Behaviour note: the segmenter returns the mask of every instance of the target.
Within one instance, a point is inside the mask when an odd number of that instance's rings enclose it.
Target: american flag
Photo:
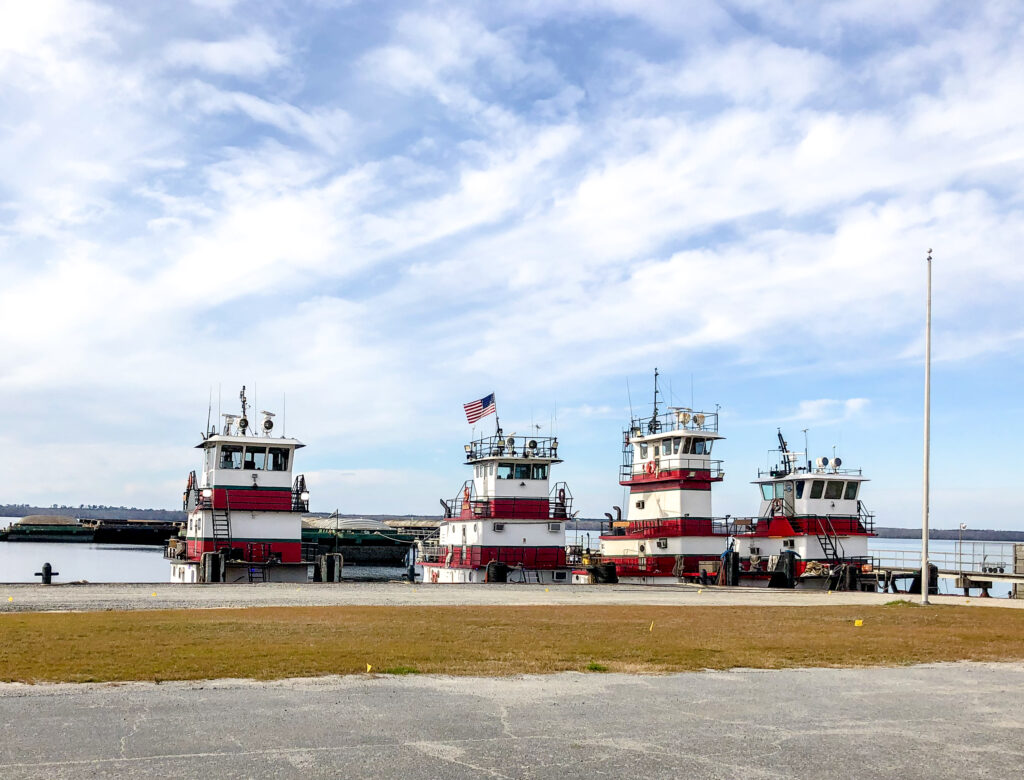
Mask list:
[[[473,424],[483,417],[496,412],[495,398],[494,392],[482,398],[463,405],[467,418],[468,423]]]

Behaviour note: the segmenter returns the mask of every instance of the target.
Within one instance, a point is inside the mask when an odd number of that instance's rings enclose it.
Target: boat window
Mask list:
[[[547,464],[534,464],[532,467],[532,478],[540,480],[547,479],[548,475],[548,469]]]
[[[248,446],[245,453],[244,470],[264,470],[266,458],[266,447],[260,447]]]
[[[844,498],[848,500],[852,500],[857,498],[858,487],[859,483],[854,481],[849,481],[851,482],[847,482],[845,491]]]
[[[241,469],[242,465],[242,447],[235,445],[222,445],[221,450],[220,463],[219,467],[223,469]]]
[[[830,480],[828,483],[825,494],[825,498],[833,500],[842,498],[844,482],[838,481]]]
[[[775,498],[781,498],[784,496],[785,486],[785,482],[776,482],[775,485]]]
[[[653,456],[657,459],[660,455],[660,448],[658,444],[653,445]]]
[[[680,450],[681,442],[682,441],[680,437],[675,437],[673,440],[673,454],[679,454]]]
[[[488,474],[492,476],[493,476],[494,472],[494,465],[493,463],[488,465]]]
[[[800,480],[795,483],[795,497],[800,500],[803,496],[805,481]]]
[[[648,456],[648,446],[646,442],[640,444],[640,458],[645,460]]]
[[[515,479],[531,479],[531,467],[529,463],[524,464],[520,463],[515,465]]]
[[[687,436],[683,441],[681,448],[681,452],[684,454],[692,454],[693,446],[693,439]]]
[[[824,480],[813,480],[810,497],[812,499],[821,499],[824,487]]]
[[[773,497],[773,488],[771,484],[762,484],[761,488],[764,500],[771,500]]]
[[[715,440],[705,440],[705,454],[710,455],[712,450],[712,446]]]
[[[511,479],[513,476],[514,465],[510,463],[498,463],[497,479]]]
[[[267,470],[272,471],[288,471],[289,450],[287,448],[271,447],[268,450]]]
[[[701,439],[695,439],[694,442],[693,454],[700,455],[705,454],[705,440]]]

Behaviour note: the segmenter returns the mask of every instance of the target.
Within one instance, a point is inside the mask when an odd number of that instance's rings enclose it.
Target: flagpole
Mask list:
[[[932,287],[932,263],[931,248],[926,258],[927,268],[926,327],[925,356],[924,427],[923,480],[922,537],[921,603],[926,606],[929,602],[929,564],[928,557],[929,541],[930,443],[930,393],[931,371],[931,309]]]
[[[492,402],[494,406],[494,412],[496,423],[496,436],[499,436],[501,434],[501,430],[500,421],[498,415],[496,401],[496,394],[492,393]]]

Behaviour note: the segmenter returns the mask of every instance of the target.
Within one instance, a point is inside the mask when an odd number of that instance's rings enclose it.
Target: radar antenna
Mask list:
[[[792,465],[789,456],[788,447],[779,427],[777,435],[780,443],[780,451],[782,458],[783,465],[786,474],[792,473],[791,472]]]
[[[657,368],[655,368],[654,375],[654,392],[653,413],[648,428],[650,433],[655,433],[659,430],[658,415],[658,393],[659,395],[658,382],[659,372]]]

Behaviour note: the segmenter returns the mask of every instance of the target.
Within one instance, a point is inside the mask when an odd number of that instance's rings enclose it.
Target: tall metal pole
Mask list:
[[[922,605],[929,604],[929,574],[928,545],[929,541],[930,439],[930,385],[931,363],[931,310],[932,288],[932,250],[929,248],[926,260],[927,271],[925,366],[923,481],[921,598]]]

